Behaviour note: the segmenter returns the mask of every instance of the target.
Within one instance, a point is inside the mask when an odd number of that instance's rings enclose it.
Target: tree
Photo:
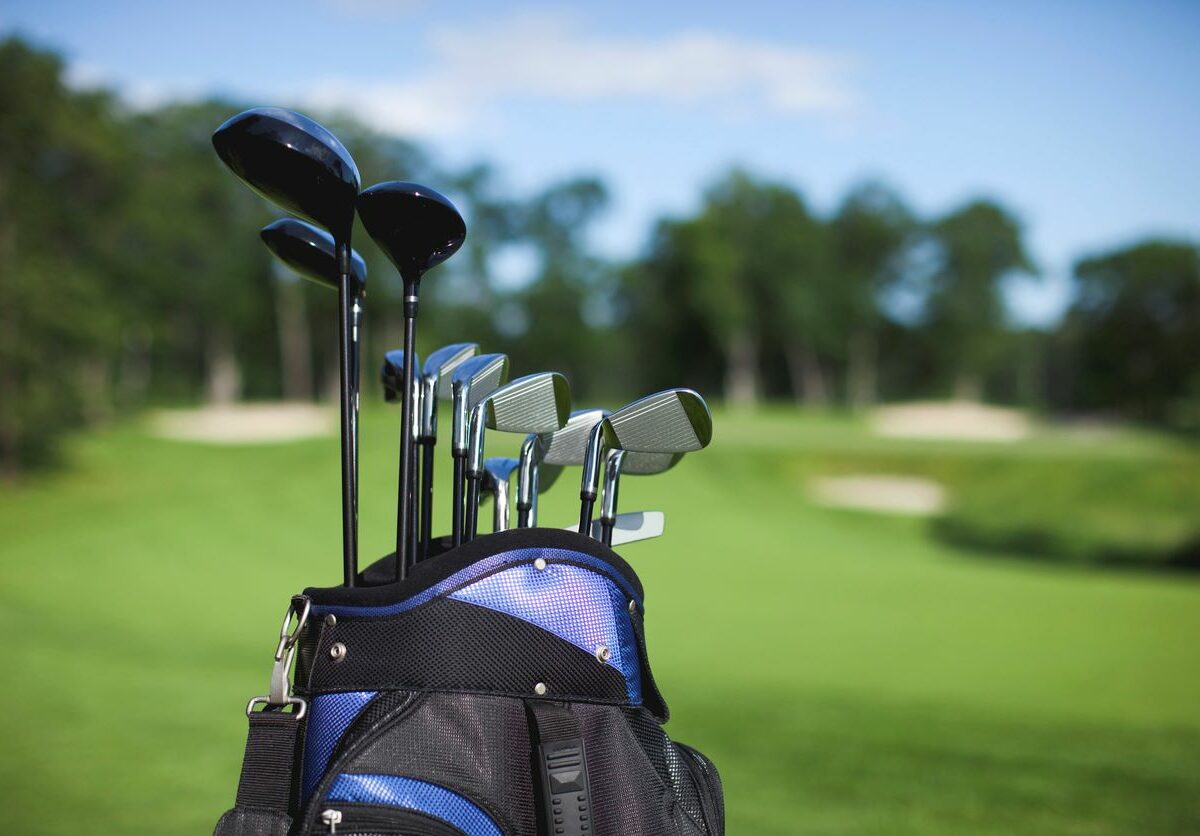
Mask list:
[[[1111,409],[1138,420],[1173,423],[1193,430],[1200,429],[1200,250],[1193,244],[1172,241],[1152,240],[1079,260],[1073,270],[1079,292],[1061,327],[1076,362],[1076,406],[1088,409]]]
[[[938,255],[931,277],[926,304],[924,329],[937,345],[944,369],[951,381],[958,397],[980,398],[983,377],[1003,335],[1005,314],[1001,293],[1001,281],[1016,272],[1034,273],[1035,269],[1026,252],[1019,223],[1012,214],[996,203],[981,200],[973,202],[935,222],[929,230]]]
[[[0,233],[0,472],[11,479],[26,468],[51,460],[60,433],[90,418],[104,417],[111,402],[110,370],[118,332],[112,301],[122,290],[111,278],[120,254],[119,210],[127,190],[130,161],[127,138],[105,93],[73,91],[64,86],[61,60],[12,38],[0,42]]]
[[[829,224],[833,267],[842,289],[841,334],[847,341],[846,396],[851,406],[862,407],[874,404],[877,396],[877,373],[879,333],[881,322],[881,297],[898,282],[902,273],[904,252],[916,229],[915,219],[896,193],[880,183],[863,183],[849,192]]]

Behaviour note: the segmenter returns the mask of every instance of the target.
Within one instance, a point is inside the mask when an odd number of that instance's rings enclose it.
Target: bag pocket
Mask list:
[[[426,781],[402,776],[379,774],[341,774],[336,776],[323,798],[316,819],[316,833],[347,834],[385,834],[392,836],[502,836],[502,831],[485,811],[469,799],[447,788]]]

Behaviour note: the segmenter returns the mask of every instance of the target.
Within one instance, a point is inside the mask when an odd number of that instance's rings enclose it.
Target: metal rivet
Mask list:
[[[596,648],[595,655],[598,661],[605,664],[611,657],[611,651],[607,646],[601,645]]]
[[[638,605],[636,601],[631,599],[629,602],[628,607],[629,613],[632,615],[637,615],[638,611]]]
[[[537,558],[534,562],[534,568],[539,571],[544,571],[547,566],[546,560],[542,558]]]
[[[330,613],[325,616],[324,620],[326,625],[330,627],[336,626],[337,620],[334,614]]]
[[[336,642],[330,648],[330,657],[336,662],[343,661],[347,654],[347,648],[342,642]]]
[[[548,689],[545,683],[539,681],[534,687],[534,691],[536,695],[542,696],[546,694]]]

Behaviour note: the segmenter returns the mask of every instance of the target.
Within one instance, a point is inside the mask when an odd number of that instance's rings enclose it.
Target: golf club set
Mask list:
[[[300,275],[337,290],[343,584],[293,595],[280,630],[268,694],[252,699],[246,709],[250,727],[235,806],[218,821],[215,836],[282,836],[319,833],[544,836],[551,834],[723,834],[723,794],[715,766],[697,750],[669,740],[662,728],[669,714],[649,668],[643,631],[644,591],[633,569],[611,548],[662,534],[662,512],[617,513],[620,476],[660,474],[711,441],[712,419],[703,398],[689,389],[668,389],[614,410],[572,408],[569,382],[555,371],[510,378],[508,358],[467,341],[438,348],[421,361],[415,350],[419,291],[423,275],[459,251],[467,226],[450,200],[424,185],[392,180],[363,189],[351,154],[329,130],[301,114],[278,108],[254,108],[230,118],[212,136],[217,155],[247,186],[290,215],[263,228],[259,236],[277,258]],[[358,564],[358,421],[366,265],[350,243],[355,216],[398,271],[403,287],[404,347],[386,353],[380,373],[386,401],[401,404],[395,551],[360,571]],[[539,526],[538,499],[569,465],[581,467],[579,523],[561,528]],[[450,405],[451,531],[440,537],[433,534],[439,400]],[[484,456],[488,430],[522,436],[517,458]],[[479,535],[479,505],[492,500],[492,533]]]

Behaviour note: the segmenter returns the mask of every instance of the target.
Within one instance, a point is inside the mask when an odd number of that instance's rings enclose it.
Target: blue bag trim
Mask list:
[[[502,831],[485,811],[466,798],[444,787],[408,777],[378,774],[343,774],[337,775],[326,796],[327,801],[361,803],[395,807],[425,814],[456,827],[468,836],[503,836]]]
[[[607,577],[571,564],[548,562],[542,571],[527,562],[490,575],[450,593],[449,598],[508,614],[541,628],[577,646],[590,655],[595,655],[602,646],[609,654],[603,661],[618,670],[625,679],[627,695],[632,705],[642,704],[641,671],[637,644],[629,614],[628,600]]]
[[[568,562],[586,566],[616,583],[629,599],[634,599],[640,607],[643,601],[626,579],[607,562],[586,553],[566,549],[537,547],[528,547],[499,553],[479,560],[462,570],[418,593],[397,603],[381,606],[313,605],[310,617],[331,614],[338,616],[382,617],[400,614],[441,596],[445,596],[485,575],[515,564],[532,562],[539,558],[552,562]]]
[[[304,749],[301,787],[303,800],[307,800],[313,793],[328,767],[330,758],[346,730],[378,692],[372,691],[358,691],[316,695],[310,701]]]

